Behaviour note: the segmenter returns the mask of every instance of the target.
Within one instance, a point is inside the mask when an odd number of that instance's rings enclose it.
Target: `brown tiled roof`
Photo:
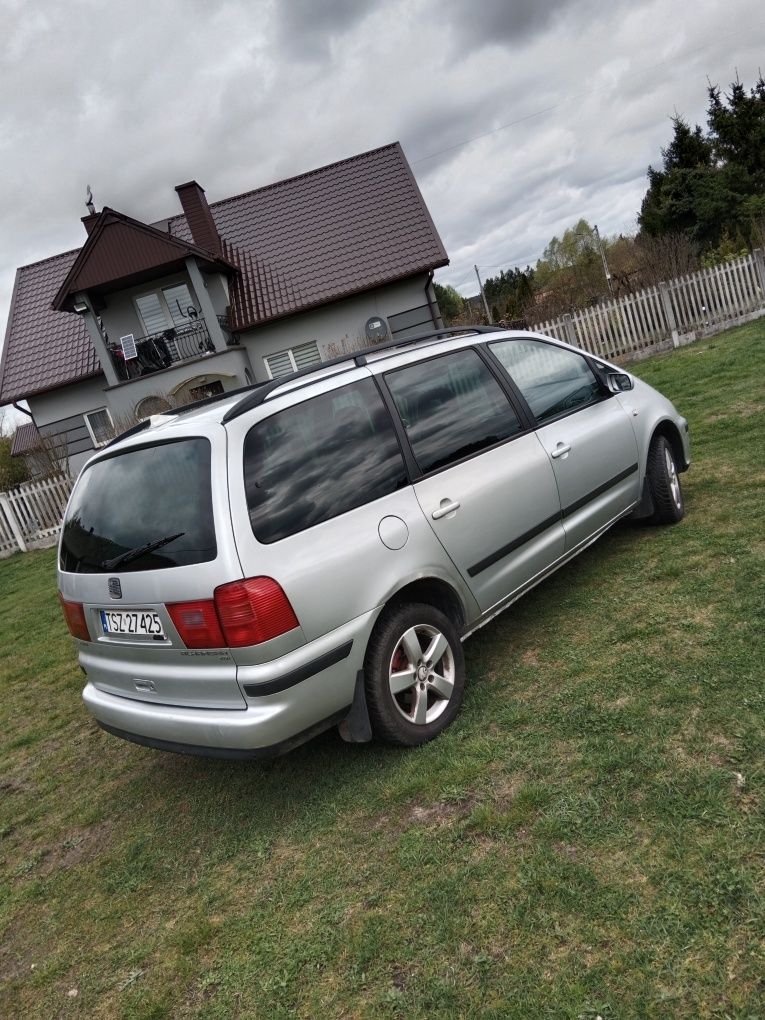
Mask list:
[[[0,404],[23,398],[28,395],[98,374],[101,367],[81,316],[53,311],[51,301],[78,254],[77,249],[18,270],[11,304],[0,372]]]
[[[449,263],[448,258],[398,142],[211,205],[212,216],[223,243],[224,257],[240,269],[231,286],[231,326],[238,331]],[[0,404],[98,373],[99,365],[79,315],[52,311],[50,305],[79,252],[75,251],[19,270],[0,374]],[[161,226],[183,241],[193,241],[184,215],[162,222]]]
[[[40,435],[34,423],[29,423],[18,427],[14,435],[10,453],[11,456],[19,456],[37,449],[40,441]]]

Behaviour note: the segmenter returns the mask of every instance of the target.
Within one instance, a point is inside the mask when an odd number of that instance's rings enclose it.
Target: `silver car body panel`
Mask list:
[[[223,416],[240,398],[230,398],[182,415],[171,415],[90,460],[166,439],[205,435],[212,444],[212,497],[218,555],[210,562],[159,570],[94,574],[58,572],[58,582],[63,598],[83,604],[91,641],[77,641],[80,661],[89,678],[83,696],[91,713],[105,726],[138,739],[209,749],[258,749],[286,743],[350,706],[372,631],[382,608],[408,584],[433,578],[451,587],[462,607],[463,638],[480,627],[595,540],[636,505],[643,488],[649,444],[656,429],[671,426],[682,445],[684,469],[691,463],[687,423],[665,397],[630,375],[634,386],[428,475],[391,494],[271,544],[258,543],[250,527],[242,465],[244,438],[255,423],[300,401],[373,376],[448,351],[515,336],[532,337],[585,354],[544,335],[501,330],[488,336],[463,336],[367,353],[365,366],[323,368],[307,378],[289,379],[261,405],[223,425]],[[167,603],[211,598],[216,586],[261,574],[278,580],[295,611],[300,626],[258,646],[230,649],[186,649],[165,607]],[[110,576],[118,577],[123,591],[119,607],[157,611],[166,637],[161,641],[105,636],[99,610],[116,607],[107,590]],[[624,373],[624,369],[589,355],[603,369]],[[438,513],[451,503],[459,504],[453,511]]]

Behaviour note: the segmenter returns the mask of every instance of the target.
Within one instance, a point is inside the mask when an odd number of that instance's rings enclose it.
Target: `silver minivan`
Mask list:
[[[334,724],[348,741],[379,740],[412,747],[433,738],[455,718],[466,680],[461,641],[628,515],[673,524],[685,513],[679,476],[690,464],[688,425],[666,398],[622,369],[549,337],[526,332],[476,328],[384,344],[297,374],[153,417],[101,450],[84,467],[69,501],[60,540],[58,582],[62,608],[87,678],[83,700],[103,729],[141,744],[184,753],[226,757],[253,757],[285,751]]]

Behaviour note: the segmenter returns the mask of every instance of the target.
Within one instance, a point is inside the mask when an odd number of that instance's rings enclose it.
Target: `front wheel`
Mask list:
[[[654,508],[650,521],[659,524],[669,524],[679,522],[684,517],[684,501],[677,467],[671,445],[664,436],[658,436],[653,439],[649,450],[647,464],[647,477]]]
[[[425,604],[409,603],[393,608],[383,614],[370,640],[364,668],[367,701],[374,734],[384,742],[404,746],[417,746],[434,738],[450,724],[459,710],[465,685],[465,664],[459,635],[451,620],[439,610]]]

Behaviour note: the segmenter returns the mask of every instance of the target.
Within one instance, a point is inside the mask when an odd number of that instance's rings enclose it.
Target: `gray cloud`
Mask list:
[[[520,45],[531,36],[543,31],[554,17],[566,17],[571,9],[582,5],[575,0],[482,0],[480,5],[466,3],[462,0],[438,1],[439,16],[446,16],[450,22],[456,44],[468,47],[479,45]]]
[[[342,37],[361,22],[375,5],[371,0],[326,0],[320,3],[314,0],[290,0],[290,2],[276,2],[276,27],[278,44],[287,52],[302,60],[324,61],[329,57],[331,44],[335,40]]]

